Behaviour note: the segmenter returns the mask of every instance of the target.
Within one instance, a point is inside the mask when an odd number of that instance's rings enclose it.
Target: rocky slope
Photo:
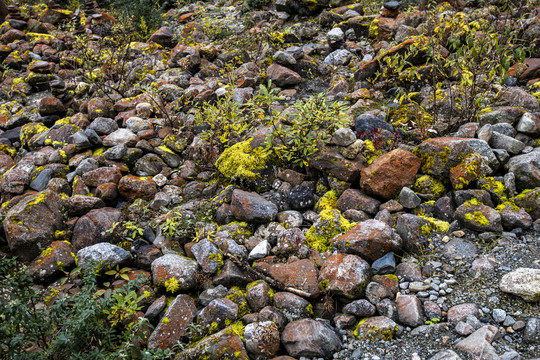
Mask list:
[[[176,359],[531,359],[540,351],[540,83],[540,10],[535,3],[514,5],[455,2],[434,5],[427,10],[394,1],[383,4],[359,4],[342,1],[280,0],[263,4],[258,2],[198,3],[172,9],[163,16],[163,27],[147,37],[141,27],[131,29],[91,1],[79,11],[63,10],[53,4],[10,6],[6,21],[0,26],[0,56],[3,66],[0,113],[0,182],[3,256],[18,256],[47,296],[76,290],[77,278],[61,283],[63,271],[99,263],[103,288],[125,284],[118,270],[131,279],[141,273],[149,279],[138,292],[145,296],[140,313],[156,327],[145,340],[149,349],[170,349],[179,341],[191,345],[177,352]]]

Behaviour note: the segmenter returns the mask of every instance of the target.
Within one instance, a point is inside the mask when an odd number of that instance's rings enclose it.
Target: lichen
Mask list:
[[[472,214],[470,213],[465,214],[465,221],[472,222],[473,222],[479,225],[486,225],[486,226],[490,224],[488,219],[483,215],[481,211],[474,211]]]
[[[221,155],[216,162],[216,167],[221,174],[231,179],[245,179],[252,180],[260,178],[260,174],[256,173],[255,171],[264,169],[267,165],[270,155],[261,148],[258,147],[254,149],[251,146],[251,139],[238,143],[225,150]]]

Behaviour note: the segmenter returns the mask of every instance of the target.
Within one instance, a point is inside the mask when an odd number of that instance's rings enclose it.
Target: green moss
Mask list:
[[[480,179],[483,180],[487,183],[480,184],[480,188],[482,189],[494,192],[496,194],[502,197],[506,197],[506,188],[503,182],[501,181],[497,181],[492,177],[485,177]]]
[[[338,198],[336,192],[333,190],[326,192],[318,201],[315,207],[316,211],[330,210],[338,208],[337,207],[337,202]]]
[[[238,321],[230,325],[231,330],[237,335],[241,338],[242,341],[245,341],[244,334],[245,328],[244,324],[240,321]]]
[[[431,194],[437,197],[443,196],[446,192],[446,188],[442,182],[429,175],[423,175],[416,180],[413,186],[413,191],[420,193],[426,193]]]
[[[324,291],[325,290],[328,288],[329,284],[329,280],[327,279],[324,280],[319,282],[319,288]]]
[[[48,128],[40,123],[31,123],[23,125],[23,126],[20,133],[20,140],[22,145],[26,145],[27,143],[34,135],[42,133],[48,130]]]
[[[378,25],[379,21],[378,19],[374,19],[371,23],[369,27],[369,33],[370,37],[375,38],[377,38],[379,34],[379,30]]]
[[[321,252],[329,250],[332,238],[337,235],[345,232],[351,229],[357,223],[351,223],[341,215],[339,210],[327,209],[320,212],[320,218],[308,231],[305,236],[306,243],[311,247]]]
[[[258,147],[253,150],[250,144],[252,139],[248,139],[248,140],[238,143],[225,150],[221,155],[216,162],[216,167],[218,171],[228,178],[233,179],[232,178],[253,180],[260,177],[260,175],[254,171],[265,169],[270,157],[271,156],[262,149]]]

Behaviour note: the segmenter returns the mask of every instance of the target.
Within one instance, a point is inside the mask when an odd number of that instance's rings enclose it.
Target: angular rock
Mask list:
[[[119,193],[129,201],[133,201],[137,199],[141,199],[149,201],[153,200],[154,196],[158,191],[157,187],[155,183],[151,178],[147,178],[139,177],[131,175],[128,175],[119,180],[118,187]]]
[[[366,194],[387,199],[390,199],[400,191],[403,187],[413,185],[416,174],[421,164],[420,159],[413,154],[405,150],[400,149],[396,149],[374,160],[372,164],[366,168],[362,169],[361,174],[360,186]]]
[[[177,291],[187,291],[196,286],[196,276],[199,269],[197,262],[179,255],[167,254],[153,261],[151,267],[153,279],[153,284],[157,286],[167,286],[167,281],[174,278],[173,282],[178,285]]]
[[[170,348],[183,338],[187,333],[188,326],[192,323],[197,313],[197,309],[195,303],[189,295],[180,294],[172,301],[164,315],[148,340],[148,347],[151,349],[160,349],[164,350]]]
[[[490,325],[486,325],[476,331],[465,339],[456,344],[456,348],[467,353],[477,360],[490,360],[499,358],[491,343],[498,335],[498,331],[497,327]]]
[[[347,253],[358,255],[371,262],[379,258],[390,251],[396,252],[401,248],[402,240],[395,229],[380,221],[376,220],[367,220],[354,226],[351,230],[331,241],[337,248]]]
[[[460,321],[465,321],[468,316],[478,316],[479,310],[476,304],[470,303],[463,303],[465,304],[456,305],[452,307],[448,310],[447,315],[448,321],[452,323],[456,323]]]
[[[247,192],[237,189],[233,191],[231,203],[231,209],[233,213],[238,220],[259,223],[263,223],[271,221],[275,218],[278,212],[277,206],[256,193]]]
[[[270,358],[276,355],[280,346],[280,334],[277,326],[274,322],[268,321],[257,322],[246,325],[244,332],[244,336],[247,350],[252,357],[259,358],[259,357],[266,358]]]
[[[287,324],[281,336],[281,340],[289,355],[295,357],[329,357],[333,354],[341,349],[341,341],[332,328],[324,322],[308,319],[302,319]]]
[[[32,277],[39,282],[45,282],[53,280],[55,276],[63,275],[62,270],[69,270],[75,263],[75,256],[72,252],[72,247],[70,243],[65,241],[55,241],[44,251],[29,265],[28,269]]]
[[[402,295],[397,298],[396,302],[397,304],[398,316],[400,323],[412,327],[416,327],[422,325],[424,322],[424,315],[422,310],[422,306],[419,299],[414,295]]]
[[[63,214],[64,204],[60,196],[51,190],[46,190],[35,195],[28,196],[19,202],[8,211],[2,223],[8,244],[11,250],[20,260],[29,261],[36,257],[51,244],[55,236],[56,231],[60,231],[64,229],[64,225]]]
[[[104,271],[112,269],[116,267],[128,264],[133,259],[129,252],[115,245],[108,243],[99,243],[82,249],[77,252],[78,265],[85,269],[92,267],[94,265],[98,265],[99,269]]]
[[[283,66],[277,64],[273,64],[268,67],[267,72],[267,76],[272,82],[274,84],[279,87],[284,87],[293,86],[299,84],[302,80],[301,76],[297,73]]]
[[[356,189],[346,189],[339,198],[337,202],[337,207],[342,213],[350,209],[361,210],[373,215],[377,213],[379,209],[381,202],[369,196],[364,194],[360,191]]]
[[[191,247],[191,251],[195,257],[198,263],[201,267],[204,273],[210,273],[210,274],[218,272],[221,268],[223,264],[223,255],[221,251],[215,246],[213,242],[208,239],[204,239],[197,242]]]
[[[225,324],[232,322],[237,318],[238,314],[238,305],[229,299],[225,298],[221,298],[213,300],[203,309],[201,311],[199,315],[199,322],[203,327],[207,328],[211,326],[217,326],[218,329],[221,329],[225,327]]]
[[[356,299],[363,295],[365,288],[371,277],[369,264],[359,257],[354,255],[337,254],[328,258],[325,262],[319,274],[319,285],[323,290],[332,292],[337,295],[352,299]]]
[[[454,215],[455,219],[460,221],[464,226],[472,230],[485,232],[483,231],[502,232],[503,230],[501,216],[497,211],[483,204],[474,204],[470,202],[467,202],[457,208]]]
[[[362,339],[369,339],[367,340],[379,339],[387,341],[392,339],[394,335],[397,331],[398,326],[393,320],[387,317],[383,316],[375,316],[360,321],[356,329],[358,337]]]
[[[307,259],[301,259],[303,260],[298,260],[291,263],[273,265],[269,270],[269,274],[276,280],[287,286],[303,291],[310,297],[317,297],[320,293],[319,285],[317,279],[318,272],[313,260]]]
[[[370,317],[374,315],[376,311],[376,307],[368,301],[364,299],[359,299],[361,300],[356,300],[350,303],[343,307],[343,312],[347,314],[351,314],[361,318]]]

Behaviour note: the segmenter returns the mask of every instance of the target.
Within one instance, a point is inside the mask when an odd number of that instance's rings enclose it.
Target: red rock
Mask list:
[[[172,347],[186,335],[188,327],[193,321],[197,314],[197,308],[194,301],[189,295],[182,294],[177,296],[169,306],[166,312],[150,337],[148,341],[148,347],[151,349],[160,349],[164,350]]]
[[[14,29],[9,29],[0,39],[4,44],[8,44],[18,40],[25,39],[25,33],[22,31]]]
[[[414,295],[403,295],[398,297],[396,301],[397,305],[399,322],[407,326],[416,327],[424,324],[424,316],[421,303],[419,299]]]
[[[362,189],[366,194],[387,199],[390,199],[398,193],[403,187],[412,185],[421,163],[420,159],[412,153],[402,149],[396,149],[374,160],[372,164],[366,168],[362,169],[361,174],[360,185]]]
[[[62,270],[68,270],[75,265],[75,256],[71,244],[66,241],[54,241],[48,248],[29,265],[29,270],[32,277],[38,281],[48,281],[53,280],[55,276],[63,274]]]
[[[147,178],[139,177],[131,175],[127,175],[121,179],[118,185],[118,189],[120,194],[129,201],[133,201],[139,198],[144,200],[151,201],[154,197],[154,196],[158,191],[157,187],[155,183],[151,178]]]
[[[455,219],[459,220],[462,225],[474,231],[487,232],[491,231],[494,232],[501,232],[503,231],[501,215],[495,210],[487,205],[479,204],[474,204],[470,202],[467,202],[457,208],[454,215]]]
[[[490,170],[484,159],[477,153],[473,153],[466,156],[463,162],[458,165],[450,170],[450,181],[454,189],[458,190],[463,188],[467,186],[470,182],[480,177],[483,177],[489,175]]]
[[[53,115],[58,114],[60,115],[65,113],[66,109],[60,100],[55,97],[47,97],[40,100],[39,108],[39,112],[41,116]]]
[[[309,166],[314,168],[322,172],[327,173],[340,180],[347,182],[353,182],[357,181],[360,175],[360,172],[364,165],[360,160],[349,160],[343,157],[339,152],[337,148],[333,147],[334,148],[323,148],[314,158],[309,161]]]
[[[113,201],[117,198],[118,194],[118,189],[116,184],[114,183],[107,183],[99,185],[96,189],[95,194],[95,195],[101,199],[105,202],[111,202]]]
[[[39,20],[43,23],[47,23],[55,25],[59,24],[60,22],[68,20],[70,17],[69,13],[64,12],[66,11],[53,9],[48,8],[39,14]]]
[[[94,187],[109,183],[118,184],[118,183],[122,177],[122,175],[119,169],[115,167],[102,167],[86,173],[82,177],[84,182],[87,186]]]
[[[324,264],[319,275],[319,285],[322,289],[350,299],[356,299],[362,296],[366,286],[369,281],[371,276],[370,267],[368,263],[356,255],[336,254],[327,259]]]
[[[299,84],[302,80],[301,76],[297,73],[283,66],[277,64],[273,64],[268,67],[267,72],[267,76],[272,82],[274,84],[279,87],[283,87],[292,86]]]
[[[518,80],[522,81],[539,78],[540,76],[540,58],[526,58],[523,63],[518,63],[513,65],[508,71],[508,76],[514,76],[518,78]]]
[[[402,244],[402,240],[395,230],[383,222],[376,220],[367,220],[356,225],[346,233],[333,240],[333,244],[342,251],[360,256],[366,260],[372,262],[390,251],[397,252],[400,248]]]
[[[87,102],[88,114],[88,119],[93,120],[98,117],[111,117],[112,113],[112,106],[107,100],[99,98],[95,98]]]
[[[349,209],[360,210],[366,212],[372,215],[374,215],[379,211],[379,207],[381,203],[377,200],[371,197],[364,194],[360,191],[356,189],[347,189],[339,198],[337,202],[337,207],[342,213]]]
[[[174,35],[172,31],[167,27],[162,27],[152,34],[148,40],[148,42],[153,42],[165,47],[173,47],[174,45]]]
[[[303,259],[291,263],[281,264],[276,264],[269,268],[269,273],[273,278],[287,286],[306,292],[311,297],[317,297],[320,293],[317,276],[318,276],[318,272],[313,260],[307,259]]]
[[[453,323],[457,323],[460,321],[465,321],[468,315],[477,316],[479,313],[477,305],[473,303],[463,303],[465,304],[456,305],[450,308],[447,313],[447,318],[449,322]]]

